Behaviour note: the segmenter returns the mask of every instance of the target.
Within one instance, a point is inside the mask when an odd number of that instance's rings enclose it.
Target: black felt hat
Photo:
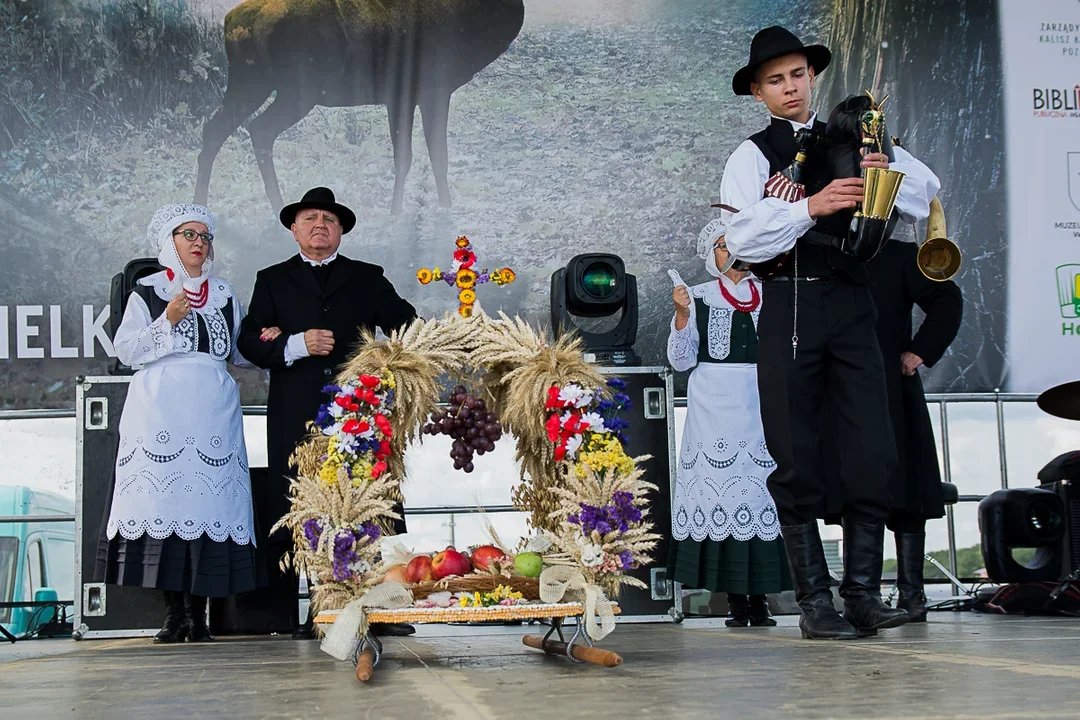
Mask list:
[[[279,217],[282,224],[287,228],[291,228],[299,211],[303,209],[319,209],[333,212],[338,218],[342,226],[342,233],[346,234],[355,226],[356,220],[355,214],[347,207],[336,202],[334,194],[330,189],[323,187],[318,187],[308,191],[299,202],[293,203],[282,208]]]
[[[1038,407],[1048,414],[1058,417],[1071,420],[1080,420],[1080,381],[1074,381],[1053,387],[1040,394],[1037,400]]]
[[[765,62],[794,53],[800,53],[805,55],[810,66],[819,75],[831,62],[831,52],[823,45],[805,45],[791,32],[781,26],[773,26],[757,32],[751,43],[750,55],[747,65],[739,69],[735,74],[732,81],[732,87],[735,95],[751,95],[751,84],[759,67]]]

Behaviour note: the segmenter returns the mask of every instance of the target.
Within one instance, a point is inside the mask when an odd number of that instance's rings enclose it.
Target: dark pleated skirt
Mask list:
[[[267,583],[265,566],[253,544],[240,545],[229,539],[223,542],[214,541],[204,535],[190,542],[173,535],[161,540],[145,535],[135,540],[127,540],[119,534],[111,540],[105,539],[98,545],[98,580],[117,585],[137,586],[154,589],[186,592],[198,596],[219,598],[250,591]]]
[[[670,543],[668,563],[669,575],[688,588],[747,595],[763,595],[793,589],[782,537],[771,541],[755,538],[742,542],[731,537],[719,542],[709,540],[698,542],[690,539]]]

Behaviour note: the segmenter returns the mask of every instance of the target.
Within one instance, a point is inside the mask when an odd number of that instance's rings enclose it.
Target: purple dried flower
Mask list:
[[[318,519],[312,518],[305,521],[302,525],[303,530],[310,547],[313,552],[317,549],[323,529]]]
[[[632,568],[634,562],[632,553],[628,550],[624,550],[624,551],[620,553],[618,557],[623,568],[627,570]]]

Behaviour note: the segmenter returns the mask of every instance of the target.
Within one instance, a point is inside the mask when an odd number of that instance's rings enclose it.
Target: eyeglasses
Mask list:
[[[214,235],[207,233],[198,233],[190,229],[173,231],[173,236],[181,235],[190,243],[194,243],[197,238],[203,240],[208,245],[212,244],[214,239]]]

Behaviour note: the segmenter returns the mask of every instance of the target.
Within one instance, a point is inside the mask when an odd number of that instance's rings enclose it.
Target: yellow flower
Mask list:
[[[458,271],[456,282],[457,286],[464,289],[472,288],[476,284],[477,275],[475,271],[467,268],[463,268]]]
[[[388,388],[392,389],[396,388],[396,379],[393,373],[387,367],[383,367],[380,372],[382,379],[382,385]]]
[[[443,278],[441,269],[437,267],[432,270],[433,275],[432,279],[435,281],[439,281]]]
[[[461,316],[467,318],[471,317],[473,313],[473,306],[470,304],[464,304],[460,305],[458,311]]]
[[[492,280],[496,282],[499,286],[514,282],[516,276],[513,270],[507,267],[496,271],[491,275]]]
[[[422,268],[417,271],[417,279],[422,285],[426,285],[430,283],[433,279],[433,275],[430,269],[426,268]]]
[[[466,236],[461,236],[456,239],[456,246],[460,248],[464,248],[469,246],[470,242]]]
[[[459,292],[458,298],[461,304],[470,305],[474,303],[476,299],[476,294],[474,290],[470,289],[464,289]]]

